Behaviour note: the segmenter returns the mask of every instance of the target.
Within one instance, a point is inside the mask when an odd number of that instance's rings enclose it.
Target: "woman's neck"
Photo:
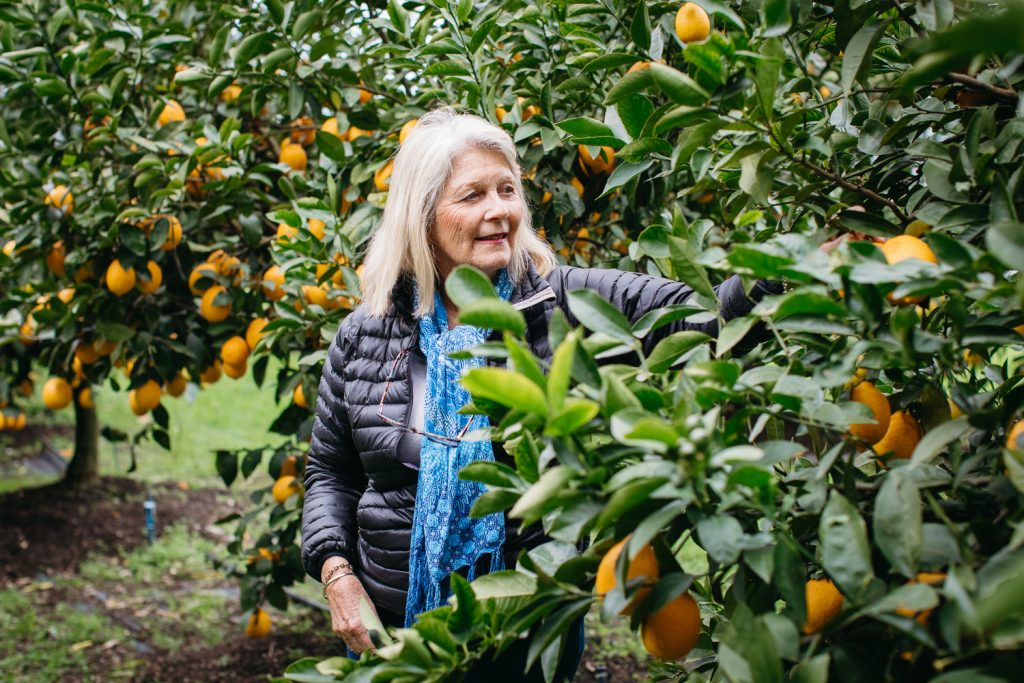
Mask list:
[[[458,326],[458,307],[451,300],[446,293],[442,293],[441,297],[445,310],[449,330],[453,329]]]

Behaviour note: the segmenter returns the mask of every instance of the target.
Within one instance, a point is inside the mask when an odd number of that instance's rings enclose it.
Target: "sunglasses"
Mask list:
[[[436,434],[411,427],[391,418],[384,414],[384,407],[398,366],[402,359],[409,353],[409,349],[403,349],[394,359],[387,377],[383,394],[378,405],[377,416],[387,424],[446,446],[456,446],[463,441],[467,440],[466,435],[476,416],[471,416],[457,436],[453,437]]]

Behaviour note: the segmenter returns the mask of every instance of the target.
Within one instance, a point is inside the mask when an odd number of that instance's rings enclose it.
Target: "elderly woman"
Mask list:
[[[527,342],[536,356],[549,361],[548,320],[557,307],[575,324],[567,305],[567,293],[589,287],[608,299],[634,321],[654,308],[685,302],[692,290],[680,283],[634,273],[556,265],[550,247],[533,230],[513,142],[505,131],[478,117],[443,109],[424,116],[397,153],[386,208],[366,255],[362,305],[344,320],[330,348],[323,372],[305,480],[302,556],[308,574],[323,582],[335,630],[354,653],[372,646],[359,609],[365,597],[385,625],[410,625],[420,613],[445,603],[452,571],[468,577],[514,565],[517,554],[547,540],[538,529],[520,531],[499,513],[477,520],[468,515],[481,487],[458,479],[458,470],[474,460],[512,461],[499,444],[465,438],[468,431],[488,426],[486,419],[456,413],[470,398],[458,381],[460,374],[484,360],[455,361],[446,354],[484,342],[491,331],[458,324],[458,309],[444,292],[443,282],[455,266],[469,263],[493,278],[498,294],[523,313],[527,322]],[[771,286],[760,282],[748,298],[736,277],[718,287],[723,318],[747,314]],[[569,643],[560,674],[570,679],[578,663],[580,641]],[[525,647],[518,667],[492,665],[492,671],[513,671],[513,680],[524,680]],[[689,325],[682,322],[647,341],[652,346],[662,335]],[[717,321],[698,327],[714,335]]]

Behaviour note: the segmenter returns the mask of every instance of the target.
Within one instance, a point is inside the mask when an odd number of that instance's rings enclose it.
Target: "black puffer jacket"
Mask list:
[[[420,437],[386,423],[377,415],[391,366],[402,351],[407,350],[395,368],[394,377],[383,406],[386,416],[408,425],[416,363],[426,363],[418,347],[418,326],[412,314],[411,288],[406,281],[396,288],[393,309],[383,319],[369,318],[361,308],[351,313],[343,322],[329,350],[319,387],[315,423],[305,476],[306,493],[303,511],[302,558],[307,572],[318,581],[325,558],[341,554],[352,563],[375,606],[400,620],[404,612],[408,582],[408,558],[420,452]],[[544,278],[532,270],[514,290],[509,301],[524,314],[527,322],[526,342],[540,359],[551,360],[547,323],[556,306],[562,309],[572,325],[578,324],[567,308],[569,291],[590,288],[609,300],[633,322],[655,308],[684,302],[693,292],[681,283],[634,273],[561,266]],[[765,293],[776,291],[769,283],[757,283],[749,299],[735,276],[717,288],[724,320],[746,314]],[[517,534],[514,525],[509,525],[505,542],[509,567],[520,549],[532,547],[544,540],[538,532]],[[699,329],[713,336],[717,334],[717,320],[701,325],[678,324],[662,328],[645,340],[648,352],[663,336],[683,328]],[[494,455],[500,461],[509,457],[497,446]]]

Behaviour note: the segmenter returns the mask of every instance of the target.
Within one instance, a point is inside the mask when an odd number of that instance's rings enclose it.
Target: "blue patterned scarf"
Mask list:
[[[474,461],[494,461],[491,440],[463,440],[450,445],[424,436],[422,440],[409,560],[409,583],[405,619],[406,627],[414,624],[419,614],[445,604],[450,592],[450,576],[453,571],[467,566],[469,581],[473,580],[477,563],[482,556],[490,554],[490,572],[504,570],[503,549],[505,537],[504,514],[496,513],[480,518],[470,518],[471,506],[486,489],[481,483],[459,480],[458,471]],[[460,415],[456,412],[472,399],[459,382],[464,373],[471,369],[485,366],[484,359],[453,360],[446,355],[483,343],[492,331],[462,324],[449,331],[446,312],[439,291],[435,299],[434,312],[419,319],[419,345],[426,358],[427,374],[424,409],[424,432],[456,438],[469,420],[474,420],[471,430],[488,428],[489,422],[485,416]],[[512,282],[504,269],[499,272],[496,291],[503,300],[511,298]],[[419,292],[416,288],[413,300],[418,307]]]

